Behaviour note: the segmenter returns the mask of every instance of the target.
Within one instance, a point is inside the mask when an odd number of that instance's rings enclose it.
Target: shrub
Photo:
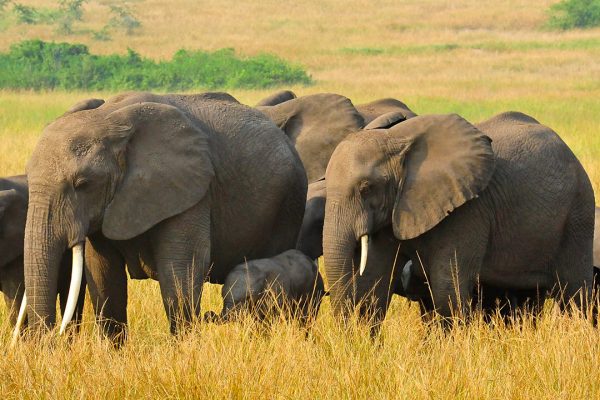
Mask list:
[[[578,28],[591,28],[600,26],[600,0],[563,0],[551,6],[549,10],[550,17],[547,25],[551,28],[564,30]]]
[[[187,90],[195,88],[264,88],[281,85],[300,84],[309,84],[311,79],[301,67],[291,65],[276,56],[264,54],[253,57],[243,58],[236,55],[233,49],[223,49],[212,52],[179,50],[170,61],[157,62],[143,57],[129,48],[126,55],[98,55],[90,54],[88,47],[82,44],[50,43],[39,40],[30,40],[13,45],[8,53],[0,54],[0,88],[41,90],[46,89],[79,90]]]

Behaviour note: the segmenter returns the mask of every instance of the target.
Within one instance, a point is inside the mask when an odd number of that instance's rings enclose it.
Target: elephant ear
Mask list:
[[[206,195],[214,173],[209,151],[208,135],[196,124],[177,108],[169,105],[147,102],[126,106],[108,115],[109,130],[113,137],[108,140],[117,146],[116,153],[119,160],[124,160],[124,176],[105,212],[102,229],[105,236],[111,239],[124,240],[137,236],[161,221],[189,209]]]
[[[71,114],[80,111],[95,109],[99,107],[105,103],[104,99],[90,98],[91,99],[86,99],[78,102],[69,109],[65,114]]]
[[[477,195],[486,188],[493,174],[495,166],[495,158],[492,150],[491,139],[457,114],[450,115],[434,115],[415,117],[395,126],[388,131],[392,140],[409,146],[404,159],[403,174],[396,197],[392,217],[395,236],[400,240],[415,238],[434,227],[452,211]]]
[[[376,118],[368,124],[363,128],[364,130],[383,129],[388,129],[397,124],[406,120],[407,116],[403,112],[399,111],[393,111],[384,114]]]

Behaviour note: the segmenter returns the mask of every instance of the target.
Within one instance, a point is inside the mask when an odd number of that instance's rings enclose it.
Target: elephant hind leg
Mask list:
[[[584,219],[584,213],[575,211],[569,216],[559,249],[551,264],[551,271],[555,271],[557,282],[552,295],[558,300],[562,310],[572,310],[573,306],[584,312],[591,311],[595,317],[597,311],[592,308],[593,270],[593,246],[594,212],[592,207],[588,216]]]

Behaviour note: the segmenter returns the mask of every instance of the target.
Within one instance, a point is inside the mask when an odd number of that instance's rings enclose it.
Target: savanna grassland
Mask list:
[[[399,298],[394,299],[379,342],[371,342],[364,326],[338,327],[330,314],[327,300],[309,338],[292,323],[278,323],[265,333],[248,321],[224,326],[198,325],[187,335],[176,340],[170,336],[156,281],[130,281],[129,297],[130,341],[119,351],[97,337],[89,308],[82,332],[70,342],[50,336],[40,343],[20,343],[15,350],[4,350],[0,362],[0,398],[368,398],[444,398],[585,399],[600,398],[600,333],[584,320],[560,315],[549,303],[535,329],[529,321],[513,327],[476,321],[470,327],[458,327],[448,334],[421,324],[417,307]],[[128,46],[147,58],[168,59],[180,48],[213,50],[230,46],[245,55],[269,52],[306,68],[315,82],[313,86],[292,88],[298,95],[328,91],[344,94],[357,103],[390,96],[401,99],[418,113],[456,112],[475,122],[509,109],[526,112],[555,129],[584,164],[596,190],[600,190],[600,30],[558,32],[542,29],[551,1],[376,1],[264,1],[256,2],[176,0],[172,1],[145,0],[130,3],[142,25],[134,36],[116,32],[110,41],[96,41],[81,32],[65,37],[42,25],[13,25],[0,30],[0,52],[19,40],[35,38],[86,43],[95,54],[124,53]],[[0,176],[21,173],[43,127],[78,100],[93,96],[108,97],[114,93],[16,92],[0,91]],[[106,9],[93,2],[85,4],[86,16],[80,25],[96,29],[104,22]],[[202,310],[220,309],[219,287],[207,284]],[[232,90],[233,96],[251,105],[272,90]],[[0,341],[7,349],[11,333],[3,306],[0,310]],[[26,5],[47,6],[50,1],[21,1]]]

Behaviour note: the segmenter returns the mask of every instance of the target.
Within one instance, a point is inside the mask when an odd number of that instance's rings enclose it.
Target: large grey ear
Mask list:
[[[275,93],[263,99],[256,104],[256,107],[265,106],[273,106],[284,102],[290,100],[294,99],[297,97],[295,93],[290,90],[283,90]]]
[[[457,114],[450,115],[431,115],[412,118],[389,129],[390,140],[410,144],[404,159],[404,175],[399,186],[392,215],[394,234],[400,241],[417,237],[435,226],[452,211],[477,195],[486,188],[493,174],[495,166],[495,158],[492,150],[491,139]]]
[[[0,218],[2,218],[4,214],[5,211],[12,205],[14,201],[18,200],[20,196],[19,195],[15,189],[10,189],[8,190],[4,190],[0,191]]]
[[[214,173],[209,151],[208,136],[202,129],[177,108],[169,105],[147,102],[126,106],[108,115],[109,126],[115,136],[120,136],[127,146],[122,146],[125,158],[125,171],[123,179],[105,211],[102,230],[106,237],[117,240],[125,240],[141,234],[162,220],[182,212],[191,207],[203,198],[207,192]],[[119,143],[119,139],[110,141]]]
[[[397,124],[407,119],[406,115],[400,111],[393,111],[384,114],[376,118],[368,124],[363,128],[364,130],[383,129],[388,129]]]
[[[74,113],[79,111],[95,109],[99,107],[105,103],[104,99],[91,98],[90,99],[86,99],[78,102],[69,109],[65,114],[69,114]]]

